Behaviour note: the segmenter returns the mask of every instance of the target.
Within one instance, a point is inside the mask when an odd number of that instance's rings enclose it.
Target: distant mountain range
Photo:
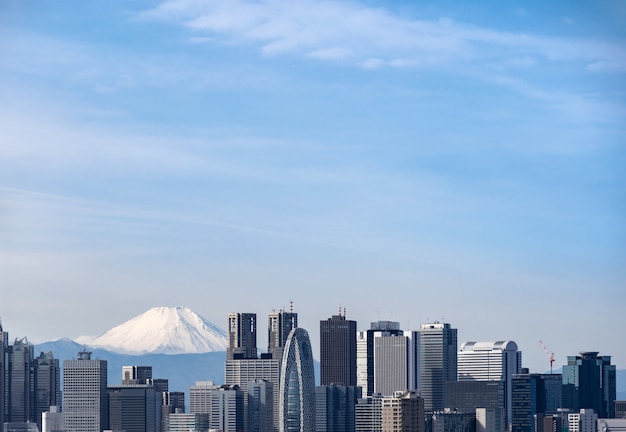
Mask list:
[[[183,391],[188,394],[190,386],[197,381],[211,380],[217,383],[224,383],[224,364],[226,357],[225,351],[217,352],[181,354],[169,354],[155,353],[135,355],[119,353],[100,348],[86,348],[92,352],[92,359],[108,360],[108,384],[120,384],[122,379],[122,366],[130,365],[153,366],[153,378],[168,378],[170,391]],[[55,358],[60,359],[62,366],[62,361],[76,358],[78,352],[83,350],[83,345],[66,338],[36,345],[36,353],[52,351]]]

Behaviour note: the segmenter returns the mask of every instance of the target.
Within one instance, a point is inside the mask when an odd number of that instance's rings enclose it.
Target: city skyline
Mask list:
[[[187,305],[224,329],[226,313],[234,311],[265,313],[294,306],[318,356],[320,321],[344,306],[360,332],[379,320],[400,321],[402,329],[417,329],[421,323],[446,322],[458,330],[458,343],[474,340],[514,340],[524,354],[525,366],[540,372],[549,370],[548,357],[538,343],[542,339],[563,366],[568,355],[590,350],[610,354],[617,367],[626,366],[626,348],[597,327],[626,328],[622,306],[626,300],[626,148],[626,97],[622,87],[626,73],[626,8],[623,2],[485,2],[467,5],[456,2],[361,1],[311,2],[162,0],[116,3],[102,1],[35,3],[8,0],[0,3],[0,315],[12,337],[27,337],[33,342],[100,334],[155,305]]]

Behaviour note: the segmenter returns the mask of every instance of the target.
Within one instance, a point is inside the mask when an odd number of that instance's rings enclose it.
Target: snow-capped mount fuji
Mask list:
[[[99,337],[80,337],[77,342],[85,344],[89,347],[96,347],[123,354],[138,355],[149,353],[154,354],[182,354],[226,351],[227,345],[227,340],[225,331],[193,311],[187,307],[167,307],[163,306],[153,308],[111,329]]]

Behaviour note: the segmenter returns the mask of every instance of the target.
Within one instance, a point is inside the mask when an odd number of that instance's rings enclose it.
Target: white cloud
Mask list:
[[[518,59],[540,58],[550,61],[585,61],[589,63],[603,61],[626,65],[626,56],[623,48],[616,45],[589,40],[561,39],[493,30],[460,23],[444,18],[432,21],[405,18],[381,9],[371,8],[357,3],[301,0],[293,2],[282,2],[271,0],[257,2],[216,0],[207,3],[195,0],[171,0],[141,14],[142,18],[172,21],[182,24],[198,34],[218,35],[232,43],[256,45],[264,55],[297,55],[324,60],[352,61],[356,64],[371,68],[370,58],[380,59],[386,62],[420,67],[440,63],[454,63],[465,60],[513,58]],[[523,62],[517,66],[527,67],[527,63]],[[424,56],[430,60],[424,63]]]

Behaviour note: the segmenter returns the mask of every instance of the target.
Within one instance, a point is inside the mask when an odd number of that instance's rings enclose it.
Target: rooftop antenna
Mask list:
[[[290,300],[290,313],[293,313],[293,302],[294,301]]]
[[[344,305],[343,313],[344,319],[346,316],[346,308]]]
[[[338,315],[341,316],[341,306],[339,305],[338,311]]]

